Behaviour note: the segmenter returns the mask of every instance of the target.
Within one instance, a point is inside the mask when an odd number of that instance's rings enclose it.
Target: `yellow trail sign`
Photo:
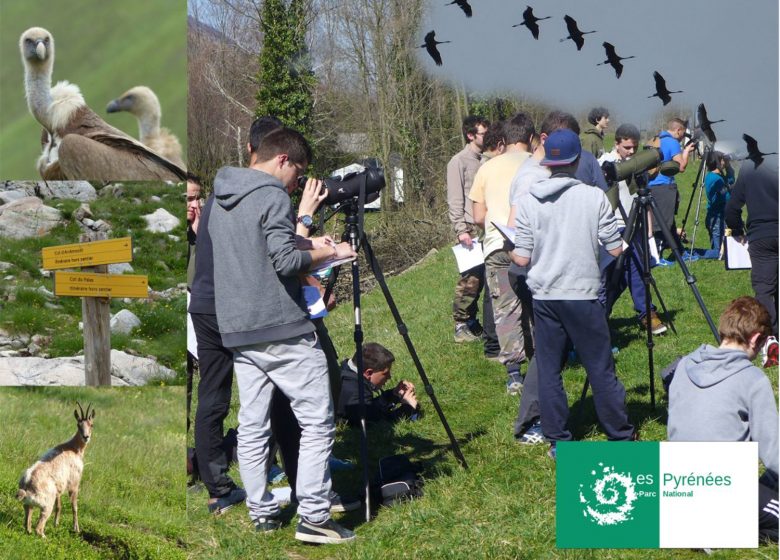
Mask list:
[[[132,262],[132,242],[130,237],[74,244],[63,245],[43,248],[42,252],[43,268],[49,270],[108,264]]]
[[[56,271],[54,278],[54,293],[58,296],[102,297],[125,298],[146,298],[148,294],[148,278],[144,275],[113,275],[92,273],[68,272]]]

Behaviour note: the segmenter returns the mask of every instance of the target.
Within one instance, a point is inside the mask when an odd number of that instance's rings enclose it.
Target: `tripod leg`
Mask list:
[[[366,258],[381,289],[393,317],[396,322],[397,330],[404,340],[408,351],[414,363],[426,391],[450,440],[453,452],[463,468],[468,468],[465,458],[435,395],[433,388],[425,372],[409,336],[407,327],[404,323],[396,306],[385,280],[381,267],[374,254],[371,246],[364,233],[362,240]]]
[[[697,204],[694,222],[694,226],[689,252],[689,264],[693,256],[693,252],[695,248],[695,244],[696,234],[699,224],[700,220],[700,213],[702,202],[703,195],[705,190],[704,185],[702,179],[702,184],[698,186],[699,190],[699,194]]]
[[[651,277],[649,255],[648,221],[646,208],[643,208],[640,217],[640,224],[639,233],[642,238],[642,247],[643,267],[642,274],[645,287],[645,321],[646,343],[648,350],[648,360],[649,382],[651,401],[651,408],[655,410],[654,362],[652,323],[651,318],[651,304],[650,291]],[[643,207],[647,201],[643,196]]]
[[[681,227],[684,232],[685,228],[693,202],[698,185],[702,176],[704,167],[710,151],[710,148],[705,148],[704,154],[702,156],[696,176],[693,183],[693,188],[685,214]]]
[[[700,293],[696,285],[696,280],[685,264],[680,253],[680,248],[674,241],[673,237],[660,212],[655,201],[651,195],[647,197],[654,219],[658,222],[665,240],[670,246],[684,275],[686,282],[690,287],[699,306],[718,345],[720,344],[720,337],[716,326],[704,303]]]
[[[366,412],[366,397],[364,383],[358,382],[360,429],[360,450],[365,497],[365,520],[370,522],[370,482],[368,464],[368,446]],[[354,339],[356,351],[355,356],[356,367],[358,372],[364,372],[362,345],[363,347],[363,335],[361,317],[360,286],[358,262],[356,258],[351,265],[354,315]]]

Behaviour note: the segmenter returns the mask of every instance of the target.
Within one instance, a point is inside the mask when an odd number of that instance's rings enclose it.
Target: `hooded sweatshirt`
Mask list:
[[[681,360],[677,367],[669,389],[669,402],[667,430],[669,441],[756,441],[759,445],[759,455],[766,468],[778,473],[778,414],[771,383],[761,370],[753,365],[744,351],[726,348],[718,348],[705,344]]]
[[[213,245],[215,299],[217,318],[223,343],[228,348],[260,343],[280,341],[315,331],[308,317],[298,275],[309,268],[312,255],[296,248],[290,199],[281,181],[266,173],[255,169],[224,167],[219,170],[214,181],[215,200],[208,224],[208,229]]]
[[[565,177],[554,177],[531,184],[529,192],[520,198],[517,209],[515,251],[519,256],[531,259],[527,282],[535,300],[592,300],[597,298],[601,275],[598,262],[599,242],[609,251],[621,246],[622,242],[610,204],[603,191],[591,187],[573,178]]]

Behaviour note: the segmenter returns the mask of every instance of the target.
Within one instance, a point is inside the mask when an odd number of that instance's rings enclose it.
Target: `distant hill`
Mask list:
[[[56,49],[53,82],[66,80],[78,85],[90,107],[109,123],[137,138],[138,130],[136,119],[128,113],[106,114],[106,104],[133,86],[145,85],[156,91],[162,106],[162,124],[178,136],[186,155],[187,149],[187,36],[186,0],[139,0],[129,3],[94,0],[73,0],[69,2],[1,2],[0,7],[3,40],[0,44],[0,179],[39,178],[34,164],[40,153],[40,127],[28,110],[24,96],[23,69],[18,47],[18,38],[28,27],[39,26],[48,29],[54,36]]]

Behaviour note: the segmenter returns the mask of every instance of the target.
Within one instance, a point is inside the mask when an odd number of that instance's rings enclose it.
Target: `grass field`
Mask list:
[[[451,300],[457,272],[451,252],[446,248],[414,270],[390,280],[389,285],[438,398],[471,468],[464,472],[448,449],[448,439],[427,396],[420,399],[427,415],[419,422],[369,429],[371,470],[380,457],[403,451],[424,466],[425,496],[411,503],[381,510],[372,523],[364,524],[360,513],[343,514],[338,521],[357,531],[357,542],[341,547],[310,547],[294,541],[294,512],[285,509],[286,525],[277,534],[256,536],[243,506],[216,520],[205,512],[206,492],[189,491],[188,512],[192,529],[193,550],[198,558],[340,558],[357,559],[400,558],[449,559],[472,558],[702,558],[703,553],[687,550],[556,550],[555,545],[555,464],[546,456],[547,446],[520,446],[513,441],[512,426],[519,399],[505,394],[505,375],[500,365],[484,360],[480,344],[459,345],[452,342]],[[658,406],[654,411],[649,406],[647,352],[643,336],[635,320],[630,298],[626,293],[616,305],[611,324],[617,333],[614,343],[621,348],[616,360],[618,375],[626,387],[629,416],[640,429],[642,440],[663,440],[666,436],[666,404],[657,378]],[[652,271],[680,335],[669,334],[655,338],[656,371],[704,342],[713,343],[713,337],[678,266]],[[397,355],[392,377],[421,383],[379,290],[362,297],[365,340],[381,342]],[[733,297],[751,293],[749,274],[744,271],[725,272],[721,261],[697,261],[690,266],[709,311],[715,319]],[[353,353],[351,304],[343,302],[326,321],[341,358]],[[357,433],[343,427],[338,430],[335,456],[357,462],[359,457]],[[583,424],[573,427],[577,439],[605,440],[596,420],[592,400],[588,396]],[[584,369],[578,363],[565,369],[564,381],[573,414],[584,380]],[[777,558],[777,546],[763,546],[757,550],[717,550],[714,558]],[[361,484],[359,470],[334,473],[335,489],[343,494],[358,494]],[[685,210],[695,165],[679,181]],[[697,237],[701,248],[708,243],[702,215]],[[227,426],[235,426],[238,404],[236,394]],[[777,367],[766,371],[776,387]],[[240,479],[236,468],[231,473],[236,480]]]
[[[183,190],[160,183],[124,184],[125,195],[121,198],[100,197],[89,203],[95,219],[104,219],[113,226],[112,238],[131,236],[133,241],[134,257],[131,263],[135,274],[147,274],[150,288],[159,291],[174,287],[185,281],[187,248]],[[15,276],[16,283],[12,290],[16,301],[0,300],[0,327],[14,333],[51,335],[52,343],[46,350],[51,356],[71,356],[83,349],[83,337],[77,326],[82,319],[81,299],[73,297],[59,297],[54,301],[63,309],[49,309],[45,296],[35,290],[41,286],[53,291],[53,278],[43,278],[41,272],[41,248],[78,242],[81,229],[70,216],[81,203],[74,200],[56,200],[45,203],[59,208],[68,222],[42,237],[22,240],[3,239],[0,248],[0,260],[12,263],[13,267],[5,273]],[[132,300],[128,304],[116,299],[111,302],[112,314],[126,307],[140,318],[142,326],[129,335],[112,335],[112,348],[123,350],[128,348],[145,355],[153,355],[164,365],[177,371],[183,380],[186,341],[185,322],[186,296],[182,293],[173,298],[154,301]],[[171,232],[180,240],[176,243],[165,234],[148,232],[142,216],[159,208],[164,208],[173,215],[180,217],[181,225]],[[158,203],[150,199],[155,195],[161,198]]]
[[[184,388],[133,388],[111,389],[72,388],[4,388],[0,391],[0,421],[6,428],[0,435],[0,541],[0,558],[11,560],[32,558],[96,560],[114,559],[163,560],[184,559],[187,528],[184,509],[182,462],[183,433],[182,426]],[[19,478],[46,450],[69,439],[75,433],[76,425],[73,415],[76,399],[84,406],[91,402],[96,411],[92,438],[87,446],[79,498],[80,535],[72,532],[72,512],[67,495],[63,499],[62,520],[55,529],[53,516],[46,525],[46,540],[24,532],[22,504],[15,499]],[[32,522],[37,522],[37,509]]]
[[[186,40],[186,2],[182,0],[142,0],[130,3],[89,0],[75,0],[71,2],[38,3],[32,2],[1,2],[0,7],[0,24],[3,28],[0,49],[0,179],[23,179],[38,178],[35,162],[40,154],[40,126],[28,110],[25,99],[23,69],[18,44],[20,35],[31,26],[45,27],[53,34],[56,49],[53,82],[67,80],[79,86],[88,105],[106,121],[134,137],[138,135],[137,119],[128,113],[106,114],[105,107],[111,101],[135,85],[147,85],[156,92],[162,107],[162,124],[178,136],[186,156],[187,144],[186,105],[187,101]]]

